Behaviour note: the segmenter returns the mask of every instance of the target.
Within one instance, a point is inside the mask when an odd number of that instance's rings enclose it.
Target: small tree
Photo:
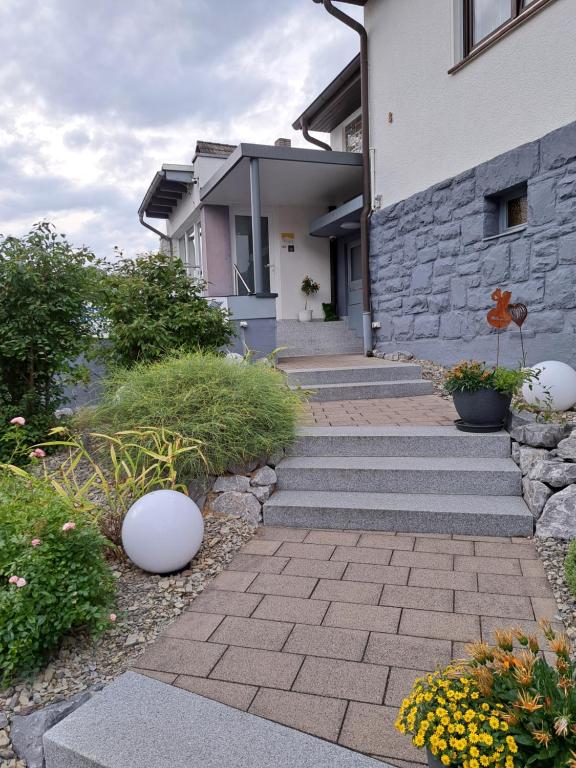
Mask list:
[[[306,297],[305,304],[305,309],[307,309],[307,304],[310,297],[315,295],[320,289],[320,285],[310,277],[307,274],[302,281],[301,288]]]
[[[228,343],[234,333],[227,311],[211,305],[202,297],[203,283],[188,276],[181,261],[163,253],[148,253],[133,259],[123,259],[110,269],[104,305],[109,327],[110,355],[114,362],[128,367],[135,363],[155,361],[177,350],[186,351],[217,349]]]
[[[63,394],[65,385],[81,380],[88,374],[86,368],[79,363],[79,357],[89,349],[93,341],[95,313],[92,306],[99,278],[94,255],[85,248],[76,249],[47,222],[40,222],[23,238],[7,237],[0,240],[0,409],[7,418],[18,415],[45,421],[64,400]]]

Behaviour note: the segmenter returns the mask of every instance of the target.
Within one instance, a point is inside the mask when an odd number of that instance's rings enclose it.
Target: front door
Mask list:
[[[362,301],[362,272],[361,249],[360,241],[355,241],[347,244],[346,248],[347,252],[348,284],[348,322],[349,328],[362,335],[362,310],[363,306]]]

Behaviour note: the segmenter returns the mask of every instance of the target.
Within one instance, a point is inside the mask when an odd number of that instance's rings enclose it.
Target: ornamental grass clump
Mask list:
[[[566,582],[573,596],[576,596],[576,540],[570,543],[566,557],[564,567]]]
[[[65,497],[58,494],[46,481],[31,477],[21,470],[0,467],[0,685],[7,685],[21,674],[27,674],[37,669],[50,653],[56,650],[64,636],[71,630],[78,629],[95,634],[101,633],[117,617],[112,611],[115,598],[114,579],[104,557],[107,543],[90,517]]]

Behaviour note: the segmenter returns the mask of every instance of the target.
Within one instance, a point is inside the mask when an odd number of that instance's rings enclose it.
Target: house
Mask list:
[[[293,123],[316,148],[292,148],[285,139],[273,147],[245,144],[235,147],[199,142],[192,166],[164,166],[153,182],[141,206],[140,216],[167,219],[166,236],[193,272],[207,280],[207,297],[224,298],[237,320],[245,320],[246,345],[267,351],[273,345],[290,347],[286,354],[407,349],[418,356],[449,363],[466,356],[494,360],[496,344],[485,319],[495,287],[506,288],[530,310],[523,330],[531,362],[552,357],[576,364],[576,99],[576,0],[339,0],[313,0],[360,35],[360,52]],[[304,301],[299,284],[306,273],[321,284],[312,305],[316,321],[323,319],[322,303],[333,303],[341,323],[298,324],[297,318]],[[500,358],[514,364],[521,357],[516,330],[508,330]],[[353,21],[343,9],[348,5],[363,6],[364,24]]]

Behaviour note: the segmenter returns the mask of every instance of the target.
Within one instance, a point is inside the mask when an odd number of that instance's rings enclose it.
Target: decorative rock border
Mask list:
[[[514,412],[508,429],[513,440],[512,449],[512,457],[521,469],[522,475],[523,498],[536,520],[536,535],[542,538],[551,537],[559,539],[576,539],[576,432],[573,424],[553,422],[537,422],[532,418]]]

